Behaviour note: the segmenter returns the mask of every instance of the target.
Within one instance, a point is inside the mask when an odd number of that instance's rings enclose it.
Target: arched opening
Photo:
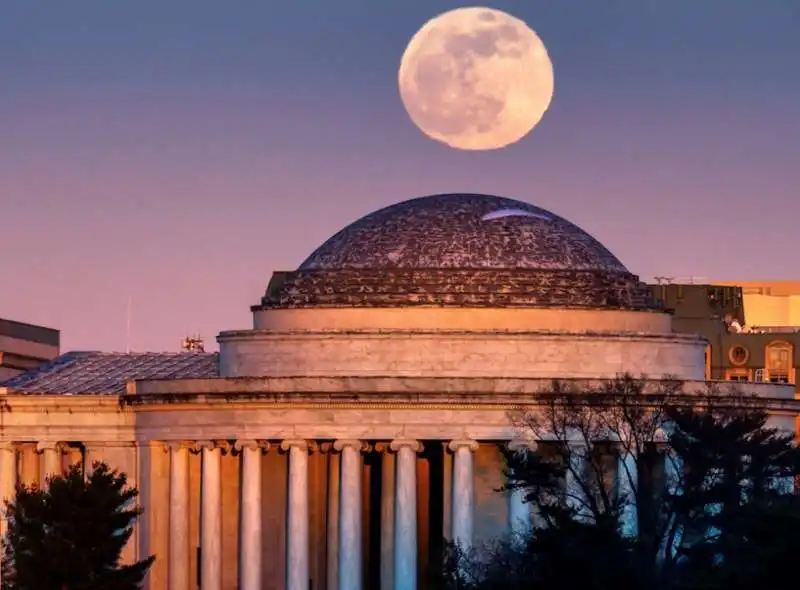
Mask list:
[[[765,351],[766,370],[768,381],[774,383],[795,383],[794,358],[794,347],[790,342],[782,341],[775,341],[768,344]]]

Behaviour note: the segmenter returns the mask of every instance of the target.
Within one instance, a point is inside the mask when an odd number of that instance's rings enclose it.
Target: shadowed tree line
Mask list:
[[[522,492],[533,516],[533,526],[524,532],[469,549],[449,543],[433,587],[443,590],[518,590],[564,588],[631,590],[753,589],[771,587],[797,576],[795,558],[800,550],[800,498],[793,493],[793,483],[800,472],[800,454],[793,435],[770,427],[757,398],[740,393],[709,390],[686,396],[682,382],[656,382],[624,376],[596,387],[580,387],[556,382],[537,407],[511,413],[522,444],[504,451],[508,482],[500,493]]]

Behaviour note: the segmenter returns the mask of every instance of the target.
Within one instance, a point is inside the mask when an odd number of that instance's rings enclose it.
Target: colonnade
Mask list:
[[[63,473],[70,465],[80,463],[83,459],[86,450],[82,445],[78,445],[59,442],[25,442],[0,443],[0,494],[3,499],[10,499],[18,482],[30,485],[35,483],[43,484],[49,476]]]
[[[171,590],[190,590],[189,529],[189,452],[201,452],[200,567],[203,590],[222,590],[221,503],[221,453],[232,446],[228,441],[166,442],[170,458],[168,585]],[[330,472],[329,514],[334,515],[335,525],[328,528],[328,570],[329,588],[334,579],[336,590],[360,590],[363,584],[362,543],[362,465],[360,455],[370,448],[366,442],[358,439],[340,439],[326,445],[338,454],[338,468]],[[417,471],[416,456],[423,448],[421,441],[398,439],[382,445],[381,450],[393,453],[395,468],[384,473],[393,477],[391,507],[382,507],[383,550],[390,553],[392,560],[382,559],[384,585],[395,590],[415,590],[417,583]],[[308,453],[317,443],[303,439],[285,439],[276,444],[288,457],[285,590],[307,590],[309,581],[309,516]],[[232,445],[242,455],[241,514],[239,553],[240,590],[262,590],[261,481],[259,454],[274,444],[266,441],[239,440]],[[453,440],[447,446],[453,453],[452,510],[452,538],[465,545],[472,544],[474,503],[473,454],[479,445],[473,440]],[[522,517],[521,500],[517,495],[515,515]]]
[[[13,499],[16,486],[20,483],[27,485],[44,485],[48,477],[62,474],[70,465],[82,463],[86,452],[85,446],[51,441],[42,442],[22,441],[0,443],[0,505],[7,500]],[[0,539],[4,539],[7,528],[5,511],[1,509],[2,515],[0,522]],[[0,582],[2,579],[2,571],[0,571]],[[0,551],[2,551],[2,543],[0,543]]]
[[[261,454],[274,447],[288,456],[285,556],[285,590],[307,590],[310,576],[309,523],[309,453],[321,447],[331,453],[328,468],[327,580],[329,590],[361,590],[363,583],[363,479],[361,455],[372,447],[361,439],[342,439],[324,443],[303,439],[285,439],[277,442],[261,440],[211,441],[169,441],[157,444],[169,454],[169,505],[167,579],[169,590],[193,590],[190,530],[191,515],[190,454],[200,453],[200,536],[199,571],[203,590],[223,590],[223,549],[222,454],[235,450],[240,456],[241,465],[238,558],[239,589],[244,590],[263,589],[262,468]],[[412,439],[398,439],[373,445],[376,450],[383,452],[380,517],[381,587],[396,590],[416,590],[418,565],[417,454],[423,451],[423,442]],[[33,475],[41,483],[50,474],[60,473],[70,464],[91,458],[86,448],[60,443],[19,443],[0,445],[0,494],[9,499],[18,480],[31,484]],[[475,487],[473,456],[479,445],[475,440],[440,441],[452,455],[452,468],[446,492],[450,497],[445,536],[467,547],[472,544],[474,533]],[[508,524],[512,532],[523,532],[532,525],[530,505],[524,502],[524,492],[509,493]],[[619,455],[617,471],[622,492],[631,492],[629,474],[636,480],[636,459],[629,453]],[[635,534],[636,520],[634,505],[624,523],[629,534]]]

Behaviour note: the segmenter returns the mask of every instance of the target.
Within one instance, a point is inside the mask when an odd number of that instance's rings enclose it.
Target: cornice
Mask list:
[[[126,396],[126,400],[135,412],[194,411],[219,411],[221,407],[233,409],[264,410],[382,410],[390,411],[403,410],[422,411],[451,410],[464,411],[514,411],[546,407],[550,401],[546,396],[531,397],[486,395],[479,399],[467,401],[460,399],[433,399],[427,395],[426,399],[408,400],[396,400],[386,399],[390,394],[373,394],[370,399],[331,399],[312,401],[313,394],[296,400],[276,399],[268,394],[256,400],[252,395],[242,396],[194,395],[184,394],[178,403],[159,394]],[[758,406],[773,413],[797,416],[800,412],[800,399],[758,398]],[[715,397],[713,403],[715,408],[730,409],[749,405],[733,399],[728,403]],[[642,397],[642,406],[650,406],[659,403],[659,395]],[[687,400],[694,398],[697,406],[707,405],[708,397],[686,395]],[[399,394],[399,396],[409,398],[408,394]]]
[[[446,340],[455,338],[484,340],[488,338],[518,340],[523,339],[562,340],[649,341],[689,343],[701,343],[707,340],[704,336],[696,334],[680,333],[659,333],[630,331],[592,330],[575,331],[563,330],[551,330],[479,329],[471,330],[438,328],[434,329],[412,329],[396,328],[377,329],[370,328],[338,330],[333,329],[317,330],[240,330],[222,331],[217,338],[218,342],[242,342],[253,341],[331,339],[341,338],[356,339],[419,338]]]

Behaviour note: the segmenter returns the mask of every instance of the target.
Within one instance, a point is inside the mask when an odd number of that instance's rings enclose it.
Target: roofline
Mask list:
[[[60,347],[60,330],[39,325],[2,318],[0,318],[0,335],[22,340],[53,346]]]

